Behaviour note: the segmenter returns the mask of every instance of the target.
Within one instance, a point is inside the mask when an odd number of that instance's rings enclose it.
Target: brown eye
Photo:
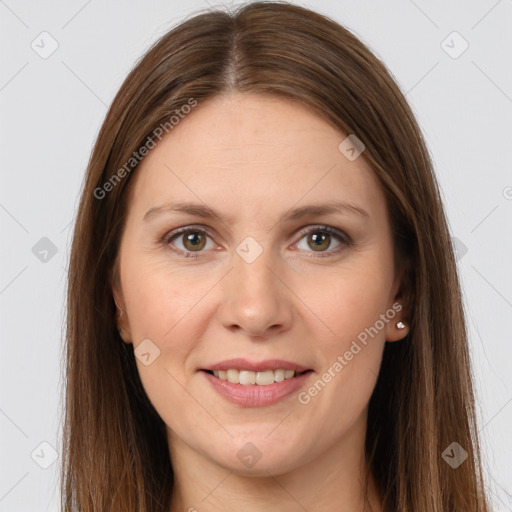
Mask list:
[[[185,249],[192,251],[199,251],[203,249],[206,243],[206,238],[203,232],[197,231],[189,231],[182,235],[182,239]]]
[[[185,256],[189,256],[193,253],[205,252],[202,250],[216,246],[204,230],[200,229],[193,229],[189,228],[187,229],[182,229],[170,234],[165,237],[165,243],[174,247],[172,248],[179,253],[183,253]],[[208,242],[210,240],[210,246],[206,247]]]
[[[308,253],[314,252],[321,256],[328,256],[337,254],[340,251],[352,245],[350,237],[343,232],[328,226],[317,226],[312,229],[306,229],[301,232],[302,237],[297,246],[299,249],[303,249]],[[307,243],[303,244],[303,239]],[[336,244],[333,247],[333,242]]]
[[[308,235],[308,244],[314,251],[328,249],[330,245],[331,241],[331,235],[329,234],[319,232],[315,232]]]

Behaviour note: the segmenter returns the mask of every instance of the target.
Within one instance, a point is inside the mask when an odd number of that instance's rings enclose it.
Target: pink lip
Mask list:
[[[261,371],[282,369],[287,370],[294,370],[299,373],[311,369],[309,368],[293,362],[277,359],[273,359],[256,362],[252,362],[242,358],[234,358],[232,359],[226,360],[204,367],[203,370],[223,370],[234,369],[252,371]]]
[[[313,372],[309,371],[296,377],[272,384],[263,386],[259,385],[244,385],[225,381],[210,374],[202,370],[201,372],[219,394],[232,403],[245,407],[258,407],[271,405],[281,400],[295,392],[304,386],[305,382]],[[240,368],[240,366],[235,365],[228,368]],[[269,365],[263,368],[270,369]],[[283,368],[281,365],[275,368]],[[222,366],[225,363],[218,363]],[[294,369],[292,368],[284,368],[285,369]]]

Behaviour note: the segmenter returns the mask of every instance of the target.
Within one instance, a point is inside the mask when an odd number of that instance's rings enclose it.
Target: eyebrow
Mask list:
[[[364,217],[369,217],[368,212],[355,204],[344,202],[328,202],[318,205],[309,205],[288,210],[282,216],[280,220],[286,222],[300,219],[307,217],[318,216],[332,214],[354,214]],[[145,222],[166,213],[184,213],[207,219],[213,219],[218,221],[224,223],[225,221],[222,215],[214,210],[203,204],[186,202],[175,202],[164,205],[150,208],[145,214],[143,218]]]

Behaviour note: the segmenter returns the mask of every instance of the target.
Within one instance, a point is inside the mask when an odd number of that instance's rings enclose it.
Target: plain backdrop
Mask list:
[[[85,0],[35,2],[0,0],[0,141],[1,161],[0,214],[1,236],[0,299],[1,316],[0,417],[0,512],[58,511],[63,336],[66,277],[70,243],[79,193],[92,145],[112,99],[137,58],[158,38],[189,14],[209,6],[206,1],[113,1]],[[497,511],[512,511],[512,345],[511,340],[512,296],[512,0],[455,1],[395,0],[386,2],[314,0],[300,3],[334,18],[361,38],[389,68],[415,112],[434,160],[458,254],[459,269],[463,284],[487,478]],[[214,5],[232,7],[237,1]]]

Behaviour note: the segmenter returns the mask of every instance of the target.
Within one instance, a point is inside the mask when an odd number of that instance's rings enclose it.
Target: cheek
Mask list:
[[[324,277],[317,275],[313,287],[308,279],[308,286],[302,286],[298,281],[297,288],[299,297],[304,297],[304,301],[311,310],[321,321],[321,328],[327,340],[332,339],[332,344],[328,340],[326,346],[331,349],[343,349],[343,347],[367,328],[373,326],[381,314],[385,313],[388,303],[392,277],[390,269],[385,268],[377,262],[357,267],[343,268],[336,272],[332,272]]]
[[[143,262],[134,259],[126,261],[126,279],[122,284],[128,309],[130,327],[137,355],[137,347],[145,340],[149,339],[158,348],[154,350],[158,355],[151,364],[146,366],[140,359],[136,358],[137,367],[144,388],[151,402],[163,417],[170,410],[190,406],[190,397],[182,391],[187,387],[197,368],[193,367],[195,359],[190,355],[195,353],[202,340],[212,312],[208,305],[208,293],[216,282],[211,273],[208,275],[197,267],[179,270],[164,263]],[[177,421],[171,417],[164,420]]]
[[[303,406],[304,421],[312,421],[324,434],[326,439],[331,439],[343,432],[348,432],[356,425],[361,425],[379,373],[385,341],[385,323],[381,325],[380,314],[385,314],[387,294],[383,282],[376,287],[377,277],[370,279],[347,279],[332,283],[328,301],[318,299],[318,315],[329,328],[323,335],[319,335],[317,348],[322,364],[315,379],[300,398],[300,402]],[[311,420],[307,418],[318,418],[318,420]]]
[[[366,405],[374,388],[380,367],[385,340],[385,327],[391,319],[391,315],[386,316],[392,279],[391,268],[382,260],[369,258],[363,266],[344,268],[332,273],[328,277],[315,280],[316,286],[299,292],[307,299],[306,303],[321,321],[318,325],[319,331],[316,349],[321,353],[322,368],[313,386],[308,389],[304,401],[310,400],[312,408],[326,409],[319,413],[317,417],[328,418],[336,418],[338,413],[343,411],[343,417],[352,419],[358,416]]]
[[[205,279],[194,278],[160,265],[149,264],[145,267],[132,260],[132,268],[126,265],[126,280],[122,283],[129,314],[130,327],[135,349],[145,340],[149,339],[158,349],[158,354],[147,366],[141,359],[136,358],[137,369],[144,389],[150,401],[167,425],[171,425],[179,430],[181,424],[173,411],[193,410],[192,418],[200,418],[205,425],[209,423],[203,412],[184,390],[188,385],[192,375],[189,363],[189,357],[203,337],[205,311],[200,307],[204,304],[201,300],[213,285]],[[181,435],[187,435],[185,430]]]
[[[181,342],[187,339],[193,339],[192,332],[186,338],[176,335],[185,324],[189,328],[197,323],[191,321],[199,304],[212,285],[208,277],[195,270],[193,277],[191,272],[179,271],[164,264],[142,263],[138,265],[132,260],[131,268],[136,270],[130,271],[130,266],[126,265],[126,272],[127,278],[123,286],[129,314],[130,326],[135,343],[145,338],[153,339],[163,350],[170,342],[174,348],[178,348]]]

